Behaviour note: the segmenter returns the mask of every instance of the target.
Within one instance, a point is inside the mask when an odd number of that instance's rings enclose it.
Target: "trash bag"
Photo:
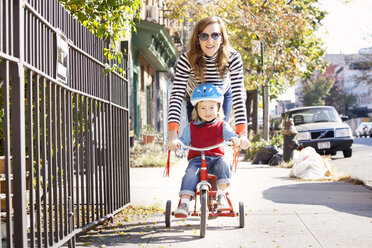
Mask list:
[[[321,179],[330,175],[330,172],[328,168],[329,165],[327,161],[317,153],[315,149],[311,147],[307,147],[302,149],[299,153],[294,159],[295,164],[290,171],[290,177],[295,177],[303,179]]]
[[[270,160],[273,156],[273,155],[278,153],[278,151],[275,147],[269,146],[265,147],[262,147],[256,154],[252,163],[253,164],[268,164]]]
[[[283,159],[283,154],[277,153],[276,154],[275,153],[269,161],[268,164],[271,166],[276,166],[282,163]]]

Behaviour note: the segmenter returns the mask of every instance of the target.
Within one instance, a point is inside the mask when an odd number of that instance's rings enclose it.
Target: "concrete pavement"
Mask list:
[[[372,192],[370,187],[341,182],[301,181],[288,177],[289,169],[271,167],[264,165],[255,165],[245,162],[239,162],[237,171],[233,176],[230,197],[237,212],[239,201],[244,201],[245,209],[245,228],[239,228],[239,218],[223,217],[207,221],[207,230],[205,238],[199,238],[199,219],[195,217],[190,217],[186,220],[172,218],[171,227],[165,228],[165,214],[158,212],[145,217],[124,222],[115,220],[108,226],[100,226],[78,239],[77,247],[173,247],[269,247],[291,247],[295,248],[308,247],[344,247],[357,248],[372,247]],[[170,178],[163,178],[163,168],[131,168],[131,197],[133,205],[142,206],[161,206],[164,210],[167,199],[172,201],[172,211],[176,208],[181,179],[187,164],[184,159],[171,167]]]

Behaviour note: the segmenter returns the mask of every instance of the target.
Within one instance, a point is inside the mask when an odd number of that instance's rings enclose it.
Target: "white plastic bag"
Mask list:
[[[290,177],[295,177],[303,179],[320,179],[330,175],[330,173],[327,167],[327,162],[316,152],[314,148],[310,147],[306,147],[300,151],[298,155],[294,158],[295,163],[290,172]]]

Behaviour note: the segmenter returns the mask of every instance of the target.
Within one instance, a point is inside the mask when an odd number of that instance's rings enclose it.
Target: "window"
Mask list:
[[[370,70],[371,68],[371,64],[366,62],[352,62],[351,64],[350,62],[349,69],[352,70]]]

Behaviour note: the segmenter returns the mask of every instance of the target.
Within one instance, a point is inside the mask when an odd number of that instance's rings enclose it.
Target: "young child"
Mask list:
[[[181,136],[177,142],[181,142],[186,145],[203,148],[217,144],[226,141],[231,141],[234,145],[239,146],[239,139],[232,129],[223,119],[223,115],[221,109],[221,105],[223,101],[223,96],[219,88],[210,83],[199,85],[194,91],[191,96],[191,102],[194,107],[193,114],[193,121],[186,126]],[[230,208],[226,198],[226,189],[230,184],[229,180],[232,175],[232,166],[224,158],[224,151],[222,147],[219,147],[205,152],[206,160],[208,167],[208,173],[217,177],[217,184],[218,188],[217,195],[217,209]],[[189,203],[195,196],[196,187],[199,182],[199,178],[201,159],[201,152],[190,150],[188,154],[188,159],[189,163],[182,181],[180,193],[181,200],[180,204],[175,212],[175,216],[179,218],[187,218]]]

